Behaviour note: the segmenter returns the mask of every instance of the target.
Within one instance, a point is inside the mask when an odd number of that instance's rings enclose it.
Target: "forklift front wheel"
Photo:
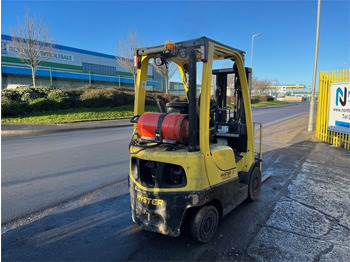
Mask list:
[[[211,240],[215,233],[217,228],[219,219],[219,215],[217,210],[214,206],[210,205],[201,208],[197,213],[193,215],[190,226],[190,234],[193,239],[199,242],[204,243],[205,243]]]
[[[249,181],[248,196],[249,200],[254,201],[258,200],[260,192],[261,186],[261,172],[259,168],[258,167],[254,167],[254,168],[252,171]]]

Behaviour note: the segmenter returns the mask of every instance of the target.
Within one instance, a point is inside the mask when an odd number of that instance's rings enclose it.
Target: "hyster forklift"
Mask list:
[[[260,192],[261,184],[261,145],[259,154],[254,151],[254,132],[247,80],[251,72],[251,68],[244,68],[244,52],[204,37],[197,39],[175,43],[167,40],[166,45],[135,49],[134,66],[138,69],[135,96],[134,117],[130,120],[135,125],[129,148],[130,152],[130,163],[129,186],[131,202],[132,220],[144,229],[172,236],[179,236],[182,231],[189,231],[192,238],[203,243],[208,242],[215,234],[219,220],[245,200],[257,200]],[[165,105],[158,101],[159,112],[145,112],[145,96],[147,84],[147,72],[151,60],[157,66],[166,66],[170,61],[177,64],[189,102],[172,102]],[[234,85],[233,96],[235,106],[227,107],[227,87],[229,75],[233,76]],[[213,70],[213,61],[226,59],[232,61],[232,68]],[[201,83],[197,86],[197,66],[201,62],[202,78]],[[216,88],[215,95],[211,95],[212,75],[216,76]]]

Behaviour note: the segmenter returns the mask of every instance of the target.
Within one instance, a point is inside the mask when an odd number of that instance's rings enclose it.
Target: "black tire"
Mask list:
[[[254,201],[258,200],[260,194],[261,184],[261,172],[259,168],[258,167],[254,167],[250,176],[248,188],[248,198],[250,201]]]
[[[217,209],[213,206],[209,205],[201,208],[198,212],[194,214],[191,220],[190,227],[190,234],[193,239],[199,242],[204,243],[210,241],[215,234],[218,224],[219,219],[219,215]]]

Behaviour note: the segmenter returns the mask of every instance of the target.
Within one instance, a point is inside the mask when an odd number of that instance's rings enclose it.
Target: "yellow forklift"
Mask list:
[[[210,241],[217,229],[218,221],[246,199],[253,201],[258,199],[261,186],[261,145],[259,154],[254,151],[254,132],[247,80],[250,78],[251,69],[244,67],[244,52],[205,37],[181,42],[166,41],[165,45],[135,49],[134,66],[138,69],[135,96],[134,117],[130,120],[135,125],[129,148],[130,152],[130,163],[129,186],[133,222],[145,229],[175,237],[188,230],[192,238],[203,243]],[[145,97],[147,85],[147,72],[152,58],[155,66],[167,66],[171,61],[177,64],[189,102],[172,102],[165,105],[158,101],[159,112],[145,112]],[[228,76],[235,81],[231,96],[234,100],[234,107],[227,107],[227,94]],[[226,59],[233,62],[232,68],[217,69],[213,70],[213,61]],[[202,71],[201,83],[197,85],[197,69]],[[216,78],[215,95],[212,95],[212,77]]]

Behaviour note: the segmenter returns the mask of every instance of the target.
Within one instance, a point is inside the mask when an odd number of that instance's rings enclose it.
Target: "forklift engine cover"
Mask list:
[[[172,142],[177,142],[182,144],[186,144],[189,136],[189,122],[187,114],[173,113],[162,113],[146,112],[139,117],[137,124],[137,128],[138,132],[142,139],[152,140],[156,140]]]

